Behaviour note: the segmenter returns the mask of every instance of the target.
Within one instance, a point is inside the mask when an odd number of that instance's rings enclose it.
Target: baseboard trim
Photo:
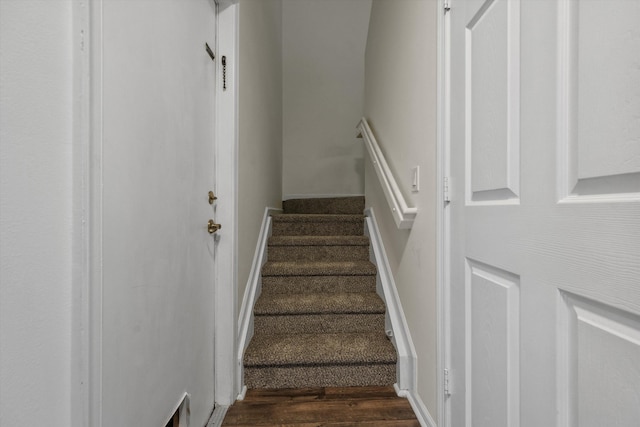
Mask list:
[[[237,383],[240,390],[244,390],[243,360],[244,352],[250,341],[253,335],[253,309],[255,302],[261,291],[261,271],[262,265],[267,261],[267,247],[268,239],[271,233],[271,215],[282,212],[281,209],[267,207],[265,210],[253,260],[243,299],[239,316],[238,342],[237,361],[238,366],[237,373]]]
[[[352,197],[364,197],[364,194],[359,193],[357,194],[286,194],[283,196],[283,200],[298,199],[324,198],[329,198]]]
[[[408,391],[416,389],[416,353],[413,345],[392,274],[377,224],[373,208],[366,208],[365,213],[365,233],[369,236],[371,244],[370,248],[370,259],[376,266],[378,271],[377,280],[377,286],[378,292],[385,302],[387,309],[387,331],[398,353],[398,372],[397,377],[399,389]]]
[[[246,385],[243,385],[241,390],[237,397],[236,401],[241,401],[245,399],[246,395],[246,394],[248,390]]]
[[[392,273],[377,224],[373,208],[366,208],[365,213],[365,233],[369,236],[371,245],[370,254],[370,259],[376,266],[378,271],[377,280],[377,288],[378,292],[385,302],[387,311],[386,329],[398,353],[397,376],[397,383],[393,385],[396,393],[399,397],[407,398],[419,421],[421,426],[428,427],[436,427],[437,425],[426,406],[417,393],[417,372],[416,368],[417,356],[411,337]]]
[[[426,427],[437,427],[436,423],[426,407],[424,403],[416,393],[412,391],[404,390],[399,389],[397,384],[394,384],[394,388],[396,393],[399,397],[406,398],[409,402],[421,426]]]
[[[210,418],[205,427],[220,427],[222,424],[226,415],[227,411],[229,407],[228,406],[216,405]]]

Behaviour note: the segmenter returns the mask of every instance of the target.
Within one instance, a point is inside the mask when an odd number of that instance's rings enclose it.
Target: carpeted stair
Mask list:
[[[262,268],[262,292],[254,307],[254,335],[244,355],[245,383],[248,388],[291,388],[390,385],[396,382],[396,351],[385,334],[385,304],[376,293],[376,268],[369,260],[369,239],[364,235],[364,197],[288,200],[283,203],[284,213],[272,218],[272,234],[268,246],[268,260]]]

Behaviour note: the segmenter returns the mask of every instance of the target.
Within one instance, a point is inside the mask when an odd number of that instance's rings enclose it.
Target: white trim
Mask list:
[[[214,308],[214,389],[216,405],[227,406],[234,402],[238,389],[236,378],[237,279],[237,204],[238,111],[238,35],[239,5],[232,1],[218,1],[217,14],[217,57],[227,56],[227,89],[222,91],[222,76],[221,61],[217,61],[216,118],[215,130],[216,152],[216,186],[214,190],[219,198],[216,204],[216,220],[224,226],[217,234],[218,244],[216,252],[216,273],[213,304]]]
[[[364,140],[366,148],[370,155],[373,165],[390,208],[396,225],[400,229],[406,229],[411,228],[417,214],[417,208],[408,206],[392,172],[376,139],[366,119],[362,118],[357,127]]]
[[[175,413],[179,411],[179,427],[188,427],[189,423],[190,413],[190,402],[191,396],[188,392],[184,392],[173,409],[168,417],[162,425],[167,425],[172,419]]]
[[[364,197],[364,194],[360,193],[361,194],[286,194],[282,196],[284,201],[292,199],[301,199],[324,198],[330,198],[353,197]]]
[[[103,143],[103,57],[102,36],[103,0],[88,0],[74,3],[74,40],[80,43],[74,62],[74,171],[79,177],[74,176],[74,194],[73,198],[74,220],[74,292],[78,292],[79,311],[74,309],[74,314],[79,315],[77,327],[79,350],[76,360],[80,363],[77,389],[80,396],[74,395],[72,401],[79,397],[80,401],[72,403],[80,406],[76,409],[72,407],[72,425],[101,427],[102,423],[102,337],[103,281],[102,249],[103,233],[102,151]]]
[[[377,266],[377,280],[378,292],[386,303],[387,329],[398,354],[397,373],[398,388],[402,390],[415,390],[417,381],[416,362],[417,357],[395,284],[377,224],[373,208],[366,208],[365,213],[365,234],[369,236],[371,245],[370,256],[371,262]]]
[[[237,397],[237,400],[241,401],[245,399],[248,389],[246,385],[243,385],[240,392]]]
[[[219,427],[221,426],[225,416],[227,415],[228,406],[216,405],[211,414],[211,417],[207,423],[206,427]]]
[[[246,286],[242,304],[240,311],[238,335],[237,364],[237,383],[241,390],[238,395],[237,399],[242,400],[246,390],[243,379],[243,355],[253,335],[253,307],[261,291],[261,270],[263,265],[267,260],[267,247],[268,239],[271,234],[271,215],[283,211],[280,209],[266,207],[264,213],[261,227],[248,280]]]
[[[239,0],[215,0],[215,1],[219,6],[224,8],[225,7],[237,4]]]
[[[397,383],[393,385],[397,395],[408,399],[410,404],[422,426],[433,427],[437,426],[426,406],[417,393],[417,371],[416,367],[417,357],[406,320],[397,291],[377,224],[373,208],[366,208],[365,213],[365,234],[369,236],[371,245],[370,258],[377,268],[377,286],[378,292],[385,302],[386,306],[387,325],[388,333],[398,353],[397,374]]]
[[[89,278],[91,273],[89,249],[91,242],[88,218],[91,196],[89,181],[91,122],[91,96],[90,49],[86,45],[89,41],[90,16],[87,0],[81,0],[72,4],[73,24],[73,105],[72,208],[72,315],[71,326],[72,340],[71,363],[71,425],[79,427],[89,425],[90,394],[89,385],[90,372],[89,359],[91,352],[90,342],[86,330],[90,322]]]
[[[207,427],[220,427],[222,424],[226,415],[229,406],[216,405],[210,418],[206,426]]]
[[[397,387],[397,384],[394,384],[394,388],[396,393],[399,397],[406,398],[409,402],[421,426],[426,427],[436,427],[438,426],[429,412],[426,406],[419,396],[413,391],[402,390]]]
[[[451,399],[445,395],[445,384],[444,371],[451,368],[450,351],[451,340],[450,315],[450,241],[451,237],[450,228],[450,203],[445,201],[445,177],[450,176],[450,32],[451,10],[445,12],[445,5],[451,8],[451,3],[444,0],[438,0],[437,5],[437,130],[437,149],[436,242],[437,246],[436,255],[436,267],[437,283],[436,287],[437,311],[437,353],[436,357],[437,381],[437,412],[438,426],[447,427],[451,426]]]

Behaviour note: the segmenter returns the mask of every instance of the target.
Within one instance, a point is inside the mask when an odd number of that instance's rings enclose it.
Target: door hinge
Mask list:
[[[450,383],[450,376],[449,371],[448,369],[444,369],[444,393],[445,397],[447,397],[451,396]]]
[[[448,177],[444,177],[443,180],[443,196],[444,202],[449,202],[451,201],[450,196],[450,178]]]
[[[450,11],[451,10],[450,1],[451,0],[444,0],[443,9],[444,7],[444,13],[446,13]]]

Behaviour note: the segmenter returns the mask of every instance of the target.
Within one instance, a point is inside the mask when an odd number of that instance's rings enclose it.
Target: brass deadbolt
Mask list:
[[[217,198],[214,194],[213,191],[209,191],[208,194],[209,200],[209,204],[213,204],[214,201],[218,199]]]
[[[211,235],[221,229],[221,224],[219,224],[215,223],[213,219],[210,219],[208,222],[208,231]]]

